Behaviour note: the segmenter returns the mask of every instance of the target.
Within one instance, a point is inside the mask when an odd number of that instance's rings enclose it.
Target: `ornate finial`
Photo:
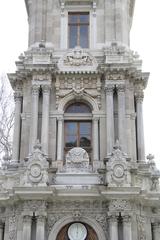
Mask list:
[[[121,150],[121,147],[119,143],[119,140],[117,139],[114,146],[112,147],[116,150],[117,149]]]
[[[42,150],[41,149],[42,147],[40,143],[39,139],[37,139],[36,143],[33,148],[36,149]]]
[[[152,154],[148,154],[146,158],[150,161],[153,161],[154,157],[154,155]]]
[[[39,44],[39,48],[45,48],[45,42],[46,41],[42,40],[41,41]]]

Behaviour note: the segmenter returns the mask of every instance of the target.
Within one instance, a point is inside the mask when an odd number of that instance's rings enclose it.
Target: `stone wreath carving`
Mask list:
[[[130,160],[124,152],[122,152],[120,145],[119,147],[119,142],[117,141],[115,146],[114,146],[112,154],[107,158],[105,163],[106,165],[106,184],[111,187],[112,186],[130,186],[131,182],[130,168],[131,168],[129,161]]]
[[[47,170],[49,166],[49,164],[44,154],[41,149],[41,146],[38,142],[34,147],[34,149],[32,153],[30,155],[26,164],[26,170],[22,181],[24,185],[35,185],[46,186],[48,183],[48,174]]]
[[[68,52],[59,60],[58,65],[59,70],[63,71],[64,70],[68,71],[69,70],[74,70],[75,72],[75,67],[78,67],[79,70],[79,67],[83,69],[95,71],[97,67],[97,63],[95,58],[88,53],[84,51],[81,47],[77,46],[72,50]]]

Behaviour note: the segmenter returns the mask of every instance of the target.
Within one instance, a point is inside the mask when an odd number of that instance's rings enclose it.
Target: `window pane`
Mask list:
[[[82,103],[72,103],[74,104],[69,105],[66,110],[67,113],[90,113],[91,111],[91,109],[86,104]]]
[[[84,13],[80,14],[80,23],[89,23],[89,14],[88,13],[84,14],[82,14]]]
[[[83,25],[85,26],[80,26],[80,46],[83,48],[88,48],[88,25]]]
[[[67,135],[76,135],[77,133],[77,123],[73,122],[67,122],[69,123],[65,123],[65,131]]]
[[[78,30],[77,26],[70,26],[69,29],[69,48],[75,48],[73,47],[77,46],[78,36],[77,30]]]
[[[69,14],[69,23],[78,23],[78,17],[80,17],[76,14]]]
[[[91,123],[89,122],[81,122],[80,125],[80,135],[89,134],[91,134]]]
[[[76,147],[77,145],[77,137],[75,136],[66,136],[65,147]]]
[[[90,136],[86,135],[87,136],[81,136],[80,139],[80,147],[90,147],[91,145],[91,141]]]

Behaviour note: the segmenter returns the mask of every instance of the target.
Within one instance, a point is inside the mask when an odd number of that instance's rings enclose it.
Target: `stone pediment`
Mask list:
[[[69,72],[84,71],[96,71],[98,65],[96,59],[91,54],[84,50],[80,47],[75,47],[75,48],[71,50],[64,54],[60,59],[58,63],[58,69],[61,71]]]

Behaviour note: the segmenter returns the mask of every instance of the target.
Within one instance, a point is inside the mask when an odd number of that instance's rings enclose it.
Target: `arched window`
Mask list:
[[[89,154],[90,155],[92,147],[92,112],[90,107],[86,104],[82,102],[74,102],[67,106],[64,117],[65,117],[64,126],[64,142],[65,152],[67,152],[74,147],[81,147],[86,150]]]

